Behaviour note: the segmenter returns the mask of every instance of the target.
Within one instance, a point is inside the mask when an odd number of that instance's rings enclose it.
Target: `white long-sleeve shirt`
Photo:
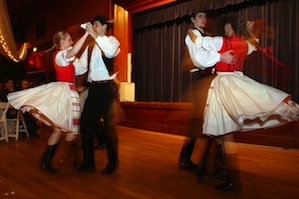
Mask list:
[[[223,38],[224,37],[220,36],[211,37],[208,36],[200,39],[196,39],[196,41],[197,45],[201,45],[201,47],[207,51],[214,51],[218,52],[222,48],[223,44]],[[248,41],[245,42],[247,42],[248,50],[247,55],[251,54],[252,52],[257,50],[255,46]],[[257,38],[256,41],[258,42]]]
[[[220,61],[220,56],[221,54],[217,52],[222,48],[223,42],[223,37],[219,36],[214,37],[206,36],[204,38],[198,30],[192,30],[195,35],[197,35],[197,39],[193,42],[188,34],[185,39],[186,44],[192,61],[195,66],[201,69],[202,69],[214,66],[216,63]],[[247,51],[248,56],[250,54],[254,51],[256,51],[256,47],[249,42],[247,40],[248,49],[248,53]]]
[[[211,50],[207,50],[202,47],[202,39],[204,38],[198,30],[194,29],[195,30],[192,30],[195,35],[197,35],[197,38],[195,43],[193,43],[189,35],[188,34],[185,38],[185,43],[188,49],[190,57],[194,65],[199,68],[202,69],[214,66],[216,63],[220,61],[220,55],[217,51]]]
[[[115,78],[117,74],[114,74],[110,77],[109,72],[103,60],[102,55],[104,55],[108,58],[112,58],[116,57],[119,53],[120,51],[120,47],[119,49],[120,44],[118,40],[113,36],[109,36],[103,35],[105,36],[98,36],[96,40],[96,44],[94,45],[91,53],[91,57],[89,63],[89,72],[87,80],[88,82],[97,81],[111,80]],[[86,53],[86,61],[88,58],[88,53]],[[87,46],[85,50],[87,52]]]

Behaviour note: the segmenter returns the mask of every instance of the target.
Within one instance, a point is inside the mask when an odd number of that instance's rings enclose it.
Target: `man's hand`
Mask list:
[[[94,38],[95,40],[98,36],[98,34],[94,31],[93,26],[89,21],[87,24],[86,22],[86,32],[88,32],[90,36]]]
[[[234,64],[236,62],[237,56],[235,55],[233,55],[233,50],[229,50],[221,54],[220,59],[220,61],[225,63],[228,64]]]

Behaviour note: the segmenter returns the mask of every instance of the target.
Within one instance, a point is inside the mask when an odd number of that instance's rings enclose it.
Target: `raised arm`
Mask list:
[[[66,58],[69,58],[75,56],[81,49],[88,36],[89,36],[88,29],[86,29],[86,31],[84,35],[74,44],[72,49],[67,51],[66,56]]]
[[[96,42],[96,43],[104,53],[104,55],[108,58],[112,58],[116,56],[117,56],[120,51],[120,47],[119,49],[120,44],[118,40],[113,36],[99,35],[95,31],[91,29],[89,33],[93,37]],[[87,28],[89,24],[90,23],[87,23]]]
[[[247,38],[248,49],[248,53],[247,53],[248,55],[252,53],[254,51],[256,51],[259,44],[259,41],[255,36],[253,32],[253,30],[255,22],[253,21],[247,21],[246,28],[247,32],[249,36],[248,40]]]

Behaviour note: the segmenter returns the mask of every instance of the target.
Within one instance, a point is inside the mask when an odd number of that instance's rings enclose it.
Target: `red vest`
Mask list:
[[[57,51],[53,54],[54,58],[54,66],[56,74],[56,80],[58,81],[74,83],[75,81],[75,69],[73,65],[73,62],[70,62],[67,66],[63,67],[59,66],[55,61],[55,58],[57,54],[59,51]]]
[[[233,50],[233,55],[236,55],[237,57],[236,63],[234,64],[227,64],[222,62],[218,62],[215,67],[216,71],[225,72],[241,71],[243,70],[243,64],[247,54],[248,50],[247,42],[246,41],[243,37],[239,37],[235,34],[234,34],[230,37],[223,37],[223,45],[221,49],[217,52],[221,53],[225,52],[229,50]]]

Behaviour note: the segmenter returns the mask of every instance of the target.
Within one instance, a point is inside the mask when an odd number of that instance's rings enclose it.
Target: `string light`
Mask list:
[[[16,62],[18,62],[24,59],[25,59],[25,58],[27,54],[27,43],[24,43],[21,49],[20,50],[19,55],[20,53],[19,58],[15,58],[9,48],[6,42],[1,30],[0,31],[0,43],[5,52],[9,58]]]

